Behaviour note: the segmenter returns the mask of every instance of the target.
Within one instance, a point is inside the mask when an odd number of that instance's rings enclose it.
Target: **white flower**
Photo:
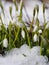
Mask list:
[[[34,42],[37,42],[38,41],[38,37],[36,33],[33,38]]]
[[[7,48],[8,46],[8,40],[5,38],[3,41],[3,47]]]
[[[24,30],[22,30],[21,34],[23,38],[25,38],[25,34]]]
[[[42,32],[41,28],[38,32],[39,33],[41,34]]]
[[[27,27],[27,30],[30,30],[30,27]]]
[[[49,22],[48,22],[45,28],[45,29],[49,28]]]
[[[37,31],[38,27],[38,26],[35,25],[33,31],[33,32]]]

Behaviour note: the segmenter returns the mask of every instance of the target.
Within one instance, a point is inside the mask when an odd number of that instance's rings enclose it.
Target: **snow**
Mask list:
[[[30,48],[25,44],[23,45],[19,48],[15,48],[11,50],[8,52],[7,51],[7,55],[12,55],[16,54],[17,55],[22,54],[23,56],[23,54],[27,56],[31,55],[30,54]],[[24,49],[23,50],[23,48],[24,48]]]
[[[29,56],[31,52],[30,53],[30,49],[25,43],[22,47],[21,45],[20,51],[22,55],[23,54],[27,56]],[[23,48],[24,48],[24,49],[23,50]]]
[[[48,60],[49,59],[45,56],[40,55],[40,46],[36,46],[31,49],[29,48],[30,47],[25,44],[23,45],[19,48],[15,48],[11,50],[8,52],[7,52],[6,56],[2,57],[4,56],[0,56],[0,65],[48,65],[49,64]]]
[[[31,55],[35,54],[34,55],[36,56],[37,54],[39,57],[40,53],[40,46],[36,46],[32,48],[31,51]]]
[[[48,58],[45,56],[40,55],[40,46],[36,46],[31,49],[29,48],[30,47],[25,44],[23,45],[19,48],[14,48],[7,52],[5,53],[7,53],[5,57],[4,55],[4,57],[0,55],[0,65],[49,65]],[[43,18],[42,9],[42,3],[38,1],[36,1],[36,2],[32,0],[30,1],[26,0],[26,3],[25,0],[24,1],[25,5],[26,8],[29,16],[31,20],[32,18],[33,8],[34,8],[36,4],[38,4],[40,9],[39,16],[38,15],[39,19],[39,20],[43,22]],[[9,12],[9,6],[12,6],[13,10],[12,12],[12,16],[13,16],[15,22],[15,16],[16,18],[15,14],[16,16],[15,12],[16,13],[14,5],[11,3],[7,3],[3,1],[4,8],[5,12],[4,10],[5,14],[5,19],[2,12],[2,14],[1,14],[3,19],[2,19],[5,24],[9,24],[9,22],[11,19]],[[48,22],[49,19],[48,12],[46,12],[47,20]],[[24,18],[26,15],[24,11],[23,9]],[[1,9],[0,11],[1,13]],[[48,11],[47,9],[46,11]],[[30,3],[31,3],[31,4],[30,5]],[[33,3],[34,3],[34,4],[33,5]],[[8,22],[5,22],[6,21]]]

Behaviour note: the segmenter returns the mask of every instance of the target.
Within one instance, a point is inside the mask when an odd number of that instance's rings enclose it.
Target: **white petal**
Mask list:
[[[5,38],[3,41],[3,47],[7,48],[8,46],[8,40]]]
[[[21,34],[24,39],[25,37],[25,32],[22,30]]]
[[[34,42],[37,42],[38,41],[38,37],[36,33],[33,38]]]
[[[42,30],[37,31],[40,33],[42,33]]]

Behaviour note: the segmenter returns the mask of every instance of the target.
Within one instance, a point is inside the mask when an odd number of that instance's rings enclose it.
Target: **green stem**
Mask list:
[[[18,37],[18,36],[20,29],[19,27],[18,30],[18,31],[15,38],[13,42],[13,45],[15,45],[15,43]],[[16,47],[17,46],[15,46],[15,47]]]
[[[40,50],[40,54],[42,54],[42,42],[41,40],[41,44],[40,48],[41,46]]]

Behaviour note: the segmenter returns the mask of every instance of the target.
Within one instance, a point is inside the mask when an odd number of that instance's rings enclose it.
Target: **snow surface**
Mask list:
[[[7,53],[5,57],[0,56],[0,65],[49,65],[48,58],[45,56],[41,56],[40,53],[40,47],[38,46],[36,46],[31,49],[29,48],[30,47],[25,44],[23,45],[19,48],[15,48],[11,50],[8,52]]]
[[[30,47],[25,44],[19,48],[15,48],[7,52],[6,56],[4,56],[4,57],[0,55],[0,65],[49,65],[48,58],[45,56],[40,55],[40,47],[38,46],[36,46],[31,49],[29,48]],[[34,8],[36,4],[38,4],[40,9],[39,15],[39,19],[42,23],[43,22],[43,18],[42,9],[42,3],[38,1],[34,2],[36,1],[30,0],[32,1],[26,0],[26,3],[25,0],[24,1],[25,5],[26,8],[29,16],[31,20],[32,18],[33,8]],[[16,13],[14,5],[11,3],[7,3],[3,1],[4,10],[5,14],[5,18],[3,15],[4,14],[2,14],[1,14],[2,13],[1,8],[0,10],[0,14],[3,16],[2,17],[2,19],[5,24],[9,24],[9,20],[10,22],[12,20],[9,13],[9,6],[12,6],[13,9],[12,13],[13,19],[14,22],[16,17],[15,14],[16,16],[15,12]],[[48,21],[49,20],[48,11],[49,10],[45,10],[48,12],[46,12],[47,20]],[[24,17],[26,17],[27,19],[24,9],[23,11]],[[6,22],[5,23],[5,21],[6,21]]]

